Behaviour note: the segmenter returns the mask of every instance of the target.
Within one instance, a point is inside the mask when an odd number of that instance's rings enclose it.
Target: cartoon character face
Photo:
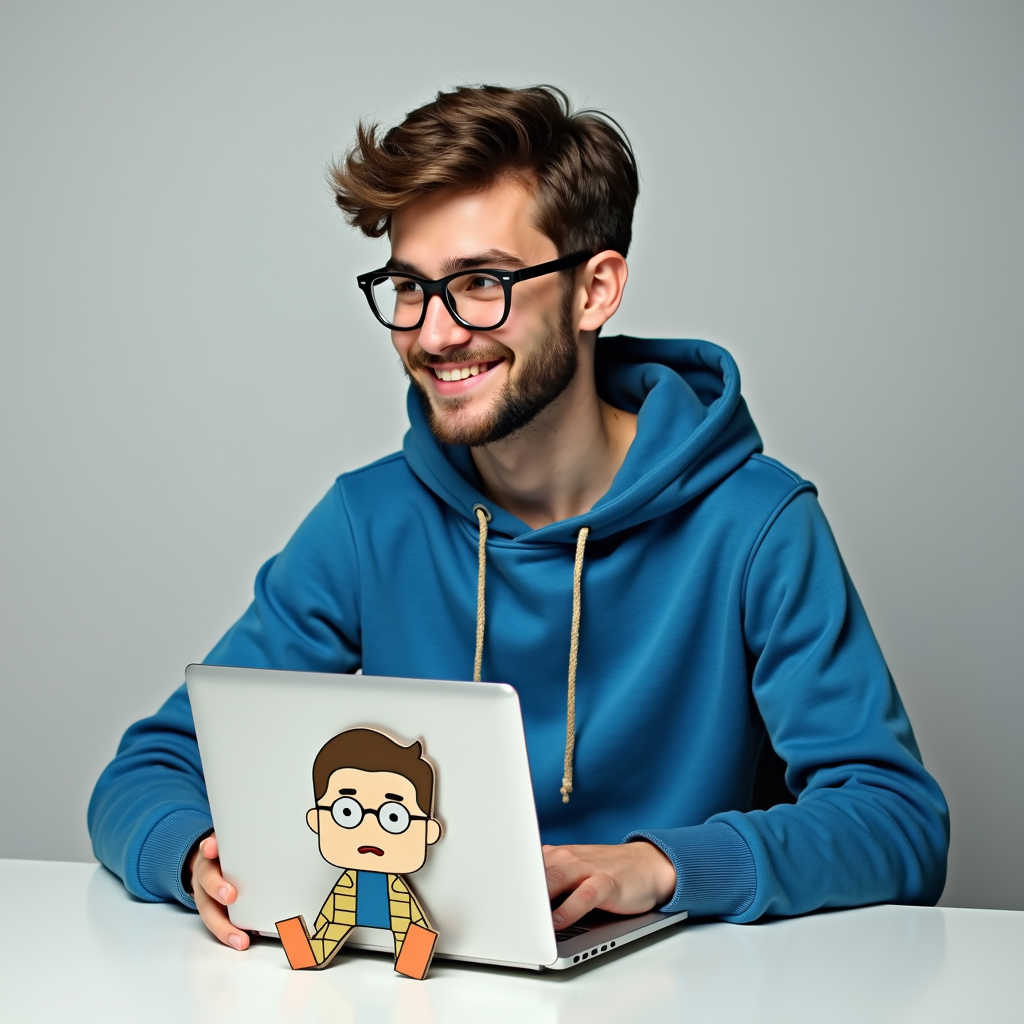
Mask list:
[[[420,806],[415,785],[409,778],[392,771],[371,771],[342,766],[331,773],[324,793],[306,815],[307,824],[318,836],[321,856],[335,867],[409,875],[423,867],[429,847],[441,837],[441,824]]]

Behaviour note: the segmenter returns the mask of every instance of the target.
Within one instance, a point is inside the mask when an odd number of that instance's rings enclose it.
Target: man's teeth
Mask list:
[[[434,372],[438,378],[444,381],[456,381],[480,374],[482,368],[480,364],[475,364],[470,367],[455,368],[450,370],[444,369],[434,368]]]

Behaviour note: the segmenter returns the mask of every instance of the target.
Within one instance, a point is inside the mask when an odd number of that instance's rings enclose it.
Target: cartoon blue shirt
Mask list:
[[[356,871],[356,925],[386,929],[391,927],[387,880],[387,874],[379,872]]]

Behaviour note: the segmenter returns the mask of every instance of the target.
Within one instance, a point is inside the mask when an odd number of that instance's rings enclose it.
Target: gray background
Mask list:
[[[954,827],[946,905],[1024,908],[1024,694],[1017,654],[1021,636],[1021,402],[1024,320],[1024,5],[980,3],[446,3],[442,4],[3,4],[0,14],[0,666],[0,856],[88,860],[85,808],[92,785],[128,723],[152,711],[246,606],[254,573],[340,473],[397,448],[404,429],[404,382],[385,333],[372,322],[352,278],[380,262],[383,249],[345,228],[322,181],[325,160],[344,149],[361,114],[391,121],[455,82],[551,83],[621,119],[635,143],[643,178],[627,299],[608,332],[711,338],[734,351],[767,451],[814,480],[914,722],[926,761],[949,796]]]

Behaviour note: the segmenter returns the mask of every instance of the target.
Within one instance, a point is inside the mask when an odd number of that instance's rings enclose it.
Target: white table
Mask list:
[[[114,876],[92,864],[0,860],[0,1021],[16,1024],[46,1022],[258,1022],[430,1022],[434,1024],[529,1024],[686,1021],[871,1022],[1024,1022],[1024,913],[881,906],[758,925],[687,924],[572,971],[532,973],[435,961],[427,982],[417,983],[394,975],[389,957],[352,951],[324,972],[290,972],[279,944],[264,939],[242,954],[221,946],[205,933],[195,915],[175,906],[144,904],[131,899]]]

